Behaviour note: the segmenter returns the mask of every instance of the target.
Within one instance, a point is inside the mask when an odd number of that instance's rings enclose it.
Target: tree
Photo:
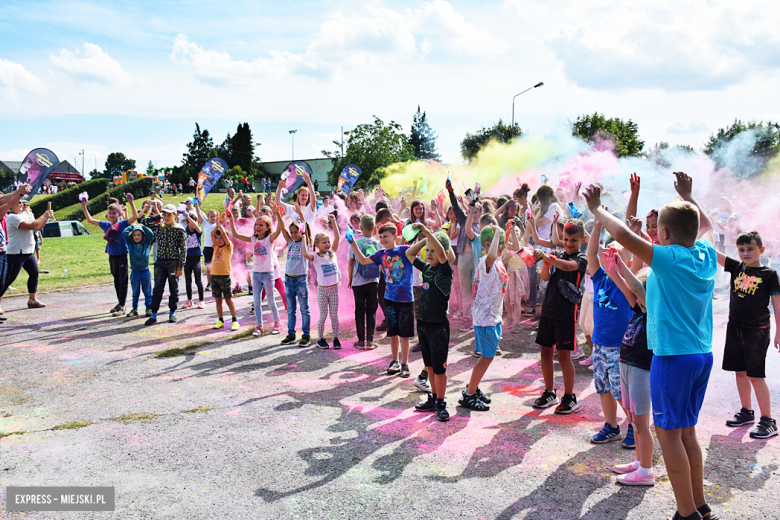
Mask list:
[[[716,134],[711,135],[704,148],[704,153],[711,157],[719,167],[727,166],[740,176],[749,176],[764,170],[767,161],[780,152],[780,127],[777,123],[749,121],[745,123],[736,118],[734,123],[726,128],[720,128]],[[727,146],[742,133],[746,139],[744,143],[746,149],[741,153],[736,153]]]
[[[86,178],[90,179],[105,178],[105,177],[102,172],[101,172],[95,168],[96,169],[94,169],[88,173]]]
[[[334,161],[332,169],[328,173],[329,184],[335,186],[342,169],[348,164],[353,163],[359,165],[363,173],[356,183],[355,187],[372,187],[378,184],[384,176],[383,168],[394,163],[406,161],[414,159],[414,150],[401,126],[394,121],[387,124],[374,115],[374,122],[370,124],[361,124],[352,130],[344,132],[346,139],[346,151],[342,157],[340,141],[332,141],[336,148],[334,152],[323,150],[323,154]]]
[[[182,164],[190,167],[198,172],[203,165],[208,159],[209,152],[213,147],[213,141],[207,130],[200,131],[198,123],[196,123],[196,130],[193,135],[193,141],[187,144],[188,152],[184,154]]]
[[[155,168],[153,163],[150,159],[146,168],[146,172],[148,173],[152,172]]]
[[[413,122],[409,137],[409,142],[414,149],[414,156],[418,159],[430,159],[440,161],[441,159],[439,155],[436,151],[436,136],[428,124],[425,112],[421,112],[420,105],[413,117]]]
[[[513,127],[504,123],[500,118],[499,121],[489,128],[483,127],[473,134],[468,132],[461,143],[461,155],[464,160],[471,161],[475,158],[479,151],[492,140],[497,140],[503,143],[510,142],[512,139],[523,136],[523,132],[518,123],[515,123]]]
[[[666,157],[664,151],[670,149],[670,144],[664,140],[659,143],[656,143],[646,154],[649,160],[664,168],[668,168],[672,165]],[[695,152],[694,148],[689,145],[676,145],[670,150],[685,154],[694,154]]]
[[[630,119],[626,122],[618,118],[608,119],[596,112],[594,114],[579,116],[572,125],[572,134],[578,136],[589,142],[593,143],[600,139],[612,141],[614,145],[614,151],[617,157],[636,156],[643,156],[642,150],[645,144],[639,137],[637,124]]]
[[[96,178],[106,178],[110,180],[115,176],[121,175],[124,172],[135,169],[136,165],[136,161],[125,156],[124,153],[118,152],[113,152],[108,155],[105,164],[105,170]]]
[[[248,177],[252,177],[252,162],[254,155],[254,143],[252,133],[248,123],[244,123],[237,126],[237,129],[231,140],[232,146],[232,161],[228,163],[234,166],[239,165],[243,173]]]
[[[233,149],[232,138],[229,132],[228,132],[225,139],[217,148],[217,156],[225,161],[229,165],[233,165]]]

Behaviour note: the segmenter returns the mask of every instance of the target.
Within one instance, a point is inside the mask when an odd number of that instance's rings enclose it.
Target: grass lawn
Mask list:
[[[39,291],[44,292],[55,289],[72,288],[98,284],[112,283],[107,256],[104,252],[106,243],[103,238],[103,232],[97,227],[81,221],[92,235],[86,236],[44,239],[41,254],[42,263],[39,268],[43,270],[48,270],[49,274],[41,274],[39,280]],[[223,210],[224,193],[212,193],[207,197],[202,209],[205,213],[210,209]],[[26,293],[27,274],[23,269],[18,278],[12,285],[15,289],[7,291],[7,295],[22,294]],[[80,207],[80,203],[55,211],[55,217],[60,220]],[[185,194],[176,196],[168,195],[163,196],[164,202],[176,205],[192,195]],[[105,213],[92,215],[97,220],[105,220]],[[140,208],[145,198],[136,200],[136,207]],[[254,202],[257,194],[251,194]]]

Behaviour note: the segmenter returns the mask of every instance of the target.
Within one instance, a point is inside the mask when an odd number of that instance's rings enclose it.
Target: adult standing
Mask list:
[[[192,176],[189,179],[188,184],[190,192],[194,194],[195,192],[195,187],[197,183],[196,182]]]
[[[25,208],[21,199],[8,208],[9,214],[6,219],[7,243],[6,251],[8,268],[6,277],[0,288],[0,301],[9,287],[16,279],[23,267],[28,275],[27,285],[29,298],[27,304],[28,308],[41,308],[46,306],[37,299],[38,271],[38,265],[34,255],[35,247],[34,232],[43,229],[46,223],[53,215],[53,211],[49,210],[45,211],[39,218],[35,219]]]
[[[9,194],[0,196],[0,289],[2,288],[6,276],[7,268],[6,239],[6,214],[11,206],[16,206],[23,196],[31,191],[31,186],[26,184],[15,183],[15,191]],[[0,315],[4,314],[2,308],[0,308]]]
[[[305,171],[302,175],[305,185],[297,190],[294,195],[293,200],[300,206],[304,220],[312,228],[314,224],[316,212],[316,206],[315,191],[310,176]],[[275,200],[275,204],[280,208],[280,214],[283,207],[284,211],[283,215],[288,222],[297,219],[296,209],[294,204],[288,204],[281,201],[281,192],[285,182],[284,180],[280,179],[277,188]]]

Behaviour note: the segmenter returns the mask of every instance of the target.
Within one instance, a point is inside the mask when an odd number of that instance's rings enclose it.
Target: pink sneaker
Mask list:
[[[612,467],[613,472],[620,474],[627,474],[633,472],[637,470],[639,466],[639,462],[635,459],[633,462],[625,464],[616,465]]]
[[[192,301],[188,301],[184,304],[183,304],[181,308],[183,309],[187,309],[193,307],[193,303]]]
[[[280,334],[281,330],[281,324],[280,322],[276,322],[273,327],[271,334],[276,335]]]
[[[581,347],[579,345],[575,347],[575,348],[571,355],[571,359],[572,361],[580,359],[585,357],[584,353]]]
[[[579,362],[579,365],[584,366],[591,366],[592,364],[592,356],[588,356],[588,357]]]
[[[624,485],[631,486],[654,486],[654,477],[652,473],[646,477],[640,476],[638,471],[634,471],[627,474],[617,476],[617,482]]]
[[[205,302],[201,301],[200,300],[197,306],[198,309],[204,309],[205,307]]]

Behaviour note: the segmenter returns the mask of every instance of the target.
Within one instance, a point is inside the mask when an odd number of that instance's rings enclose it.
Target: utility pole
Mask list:
[[[298,131],[296,130],[290,130],[289,133],[291,134],[292,140],[292,159],[294,162],[294,134]]]

